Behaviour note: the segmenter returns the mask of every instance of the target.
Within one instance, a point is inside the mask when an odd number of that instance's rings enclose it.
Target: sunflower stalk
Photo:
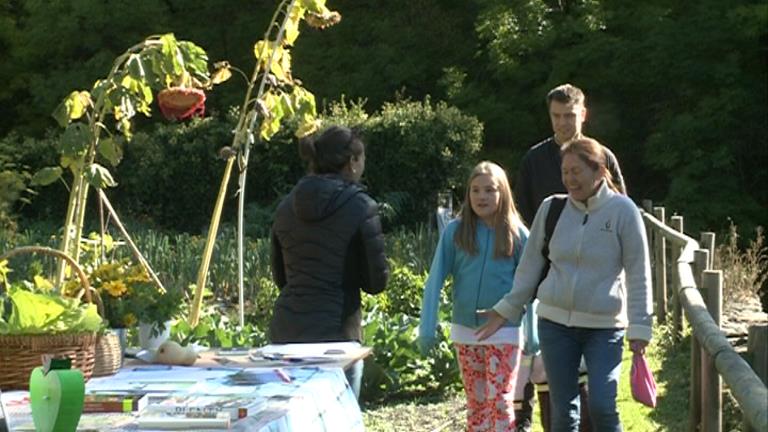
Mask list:
[[[248,160],[251,146],[255,143],[255,130],[257,121],[261,121],[259,129],[260,139],[266,141],[279,130],[281,119],[289,115],[301,115],[302,125],[296,133],[299,138],[316,130],[317,126],[314,96],[292,79],[290,72],[290,54],[287,48],[291,46],[299,33],[298,26],[302,19],[314,27],[324,28],[337,23],[341,16],[325,7],[325,0],[283,0],[277,7],[263,39],[253,46],[257,60],[245,97],[233,138],[232,149],[236,150],[238,164],[240,168],[238,190],[238,288],[240,325],[244,326],[244,223],[243,219]],[[218,232],[223,199],[235,159],[229,158],[227,163],[214,210],[199,271],[188,322],[193,328],[199,322],[202,299],[215,240]],[[260,73],[261,77],[255,97],[251,98]],[[292,88],[292,93],[286,93],[279,84]]]

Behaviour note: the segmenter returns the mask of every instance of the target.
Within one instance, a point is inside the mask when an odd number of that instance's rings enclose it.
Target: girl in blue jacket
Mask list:
[[[419,333],[419,346],[424,356],[434,347],[440,292],[448,275],[453,275],[451,339],[455,345],[467,399],[467,431],[507,431],[514,429],[514,390],[520,355],[520,327],[508,325],[488,339],[480,341],[474,332],[485,322],[476,312],[493,306],[511,289],[517,265],[528,233],[516,210],[507,177],[502,167],[490,162],[481,162],[471,171],[461,216],[447,225],[440,238],[426,283],[422,305]]]

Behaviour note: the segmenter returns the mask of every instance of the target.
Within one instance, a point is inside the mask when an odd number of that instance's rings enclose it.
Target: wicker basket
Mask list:
[[[116,373],[120,368],[122,364],[122,350],[118,335],[112,331],[108,331],[98,336],[95,349],[95,363],[92,377],[98,377],[112,375]]]
[[[29,384],[29,377],[33,369],[42,364],[42,355],[49,354],[59,357],[69,357],[72,361],[72,367],[81,370],[86,381],[92,376],[95,360],[95,349],[97,338],[96,333],[66,333],[62,334],[40,334],[0,335],[0,389],[4,390],[19,389],[27,389]],[[27,253],[39,253],[56,257],[65,261],[74,269],[80,280],[83,288],[81,292],[87,302],[92,302],[91,289],[86,276],[82,269],[73,259],[63,252],[51,248],[36,246],[27,246],[14,249],[0,255],[0,261],[4,260],[16,255]]]

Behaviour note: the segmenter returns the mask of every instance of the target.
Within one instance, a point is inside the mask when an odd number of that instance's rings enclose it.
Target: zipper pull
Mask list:
[[[585,225],[587,223],[588,219],[588,213],[585,213],[584,218],[582,224],[583,225]]]

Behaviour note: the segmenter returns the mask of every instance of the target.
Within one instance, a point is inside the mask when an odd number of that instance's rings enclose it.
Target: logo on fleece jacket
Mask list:
[[[607,220],[604,224],[600,229],[600,231],[611,233],[613,233],[613,231],[610,220]]]

